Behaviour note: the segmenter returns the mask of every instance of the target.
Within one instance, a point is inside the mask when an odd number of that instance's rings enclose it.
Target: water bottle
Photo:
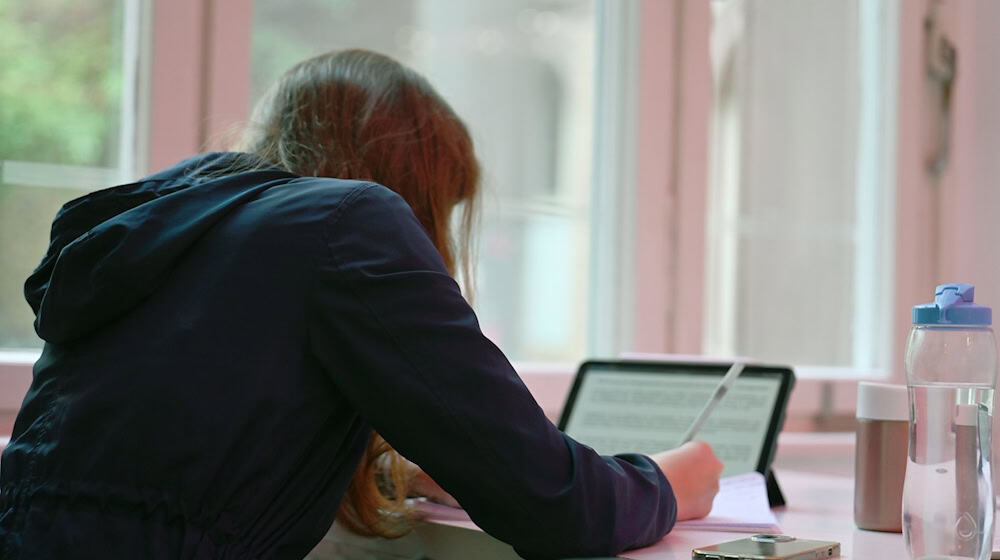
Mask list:
[[[907,341],[905,363],[910,408],[908,457],[904,482],[902,514],[904,539],[910,559],[988,559],[991,554],[994,518],[994,496],[991,468],[991,433],[993,400],[997,371],[997,349],[991,325],[991,308],[974,304],[974,287],[967,284],[945,284],[937,287],[934,303],[915,306],[912,313],[913,325]]]

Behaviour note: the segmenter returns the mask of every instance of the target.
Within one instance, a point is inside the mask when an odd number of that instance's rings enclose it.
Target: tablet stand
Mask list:
[[[766,479],[766,485],[769,503],[771,507],[782,506],[786,505],[786,501],[774,475],[773,470],[769,470]]]

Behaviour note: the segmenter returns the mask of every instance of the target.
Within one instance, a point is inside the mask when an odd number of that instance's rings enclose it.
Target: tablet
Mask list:
[[[580,366],[560,418],[559,428],[572,438],[591,447],[603,456],[631,452],[651,454],[676,447],[695,418],[709,400],[731,363],[626,361],[587,361]],[[788,367],[748,365],[693,438],[708,442],[724,466],[722,477],[754,471],[767,475],[773,458],[778,434],[782,427],[788,398],[794,382],[793,371]]]

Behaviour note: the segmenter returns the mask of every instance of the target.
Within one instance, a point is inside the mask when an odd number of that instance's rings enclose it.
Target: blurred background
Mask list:
[[[853,383],[859,379],[903,380],[901,358],[912,305],[931,300],[936,283],[959,281],[977,284],[977,301],[1000,307],[1000,219],[1000,107],[1000,36],[1000,3],[982,0],[297,0],[0,0],[0,349],[0,408],[17,409],[39,347],[21,285],[46,250],[50,220],[63,203],[94,189],[132,180],[205,149],[225,149],[263,91],[285,68],[306,57],[336,48],[361,47],[389,54],[425,74],[470,126],[485,173],[482,230],[478,239],[474,304],[484,330],[525,374],[570,371],[582,359],[631,352],[739,356],[794,365],[801,380],[792,409],[808,412],[816,429],[853,410]]]

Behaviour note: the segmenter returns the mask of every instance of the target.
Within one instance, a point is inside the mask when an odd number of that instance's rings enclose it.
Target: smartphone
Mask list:
[[[836,542],[801,539],[786,535],[772,534],[758,534],[751,537],[695,549],[692,552],[692,560],[815,560],[840,557],[840,543]]]

